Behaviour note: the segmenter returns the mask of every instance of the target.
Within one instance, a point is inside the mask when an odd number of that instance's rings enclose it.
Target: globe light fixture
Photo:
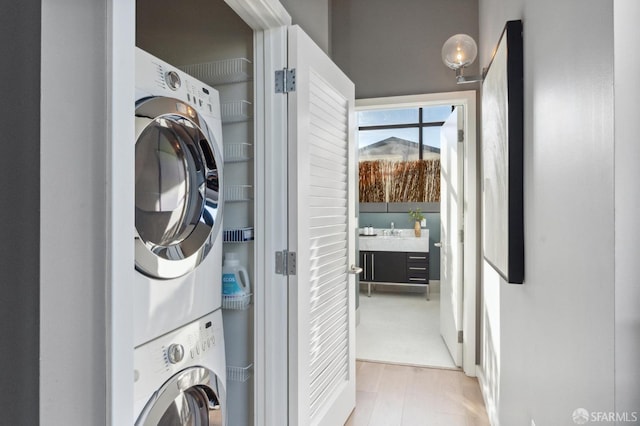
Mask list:
[[[477,56],[477,46],[473,38],[465,34],[457,34],[450,37],[443,45],[441,54],[444,64],[456,71],[456,80],[458,84],[478,82],[482,80],[482,76],[474,76],[470,77],[464,76],[464,68],[472,64],[475,60]]]

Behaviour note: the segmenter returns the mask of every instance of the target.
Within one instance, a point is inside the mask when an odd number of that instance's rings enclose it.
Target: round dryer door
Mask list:
[[[182,371],[166,382],[148,403],[135,424],[137,426],[224,426],[223,410],[217,380],[213,373],[202,367],[193,367]]]
[[[165,279],[176,278],[193,270],[207,255],[219,231],[222,213],[221,184],[222,172],[219,148],[205,120],[188,104],[173,98],[156,97],[140,100],[136,106],[135,185],[135,248],[136,268],[148,276]]]

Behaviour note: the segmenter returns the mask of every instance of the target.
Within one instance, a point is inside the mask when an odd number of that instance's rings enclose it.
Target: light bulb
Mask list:
[[[442,60],[447,66],[455,70],[472,64],[476,58],[477,54],[477,46],[473,38],[465,34],[456,34],[448,39],[444,44],[442,48]]]

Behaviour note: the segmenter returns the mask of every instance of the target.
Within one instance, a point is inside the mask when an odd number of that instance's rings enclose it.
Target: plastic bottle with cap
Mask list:
[[[233,296],[240,297],[250,294],[250,284],[248,272],[244,266],[240,265],[239,255],[236,253],[231,252],[224,255],[224,261],[222,269],[222,294],[225,296]]]

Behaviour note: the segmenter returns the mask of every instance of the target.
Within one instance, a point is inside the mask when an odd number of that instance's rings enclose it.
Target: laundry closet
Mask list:
[[[223,164],[222,184],[223,214],[223,229],[218,238],[223,238],[223,257],[235,256],[246,269],[251,287],[255,283],[254,264],[254,173],[253,78],[254,32],[223,0],[187,0],[178,3],[166,0],[136,0],[136,46],[219,91],[222,126]],[[228,425],[253,425],[253,368],[253,313],[252,293],[239,296],[223,296],[222,302],[226,355],[226,416]],[[211,281],[221,282],[222,276],[211,276]]]
[[[355,88],[351,81],[298,25],[291,25],[291,17],[277,0],[189,0],[182,2],[136,0],[136,46],[219,91],[224,159],[221,190],[223,201],[223,255],[233,254],[234,263],[246,267],[252,294],[222,302],[226,351],[227,425],[279,425],[344,424],[355,405],[355,276],[359,272],[355,255],[356,218],[355,129]],[[213,276],[211,283],[220,283],[222,276]]]

